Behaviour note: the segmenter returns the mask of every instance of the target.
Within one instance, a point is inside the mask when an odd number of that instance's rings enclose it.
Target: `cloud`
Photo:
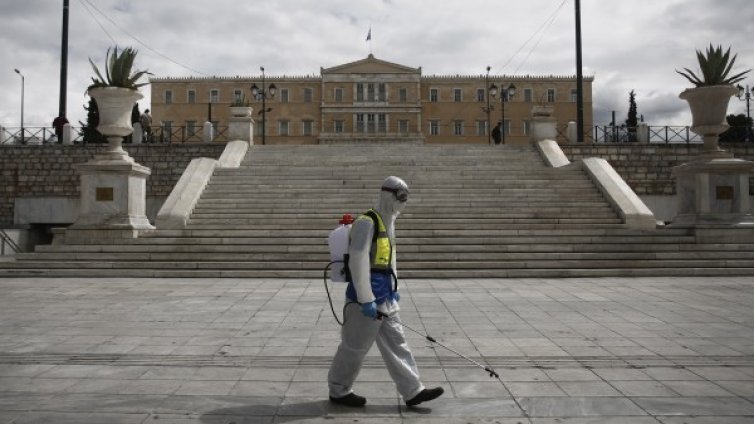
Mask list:
[[[87,60],[89,56],[101,62],[113,38],[121,46],[131,45],[140,50],[137,67],[148,68],[158,76],[219,75],[256,75],[262,64],[271,75],[318,74],[320,69],[364,58],[371,46],[376,57],[422,69],[425,74],[483,74],[488,64],[498,74],[575,74],[573,2],[558,0],[531,0],[524,2],[501,2],[493,0],[437,1],[337,0],[303,0],[239,2],[235,0],[215,0],[208,2],[125,0],[90,0],[107,18],[92,10],[96,19],[82,6],[84,0],[72,0],[71,13],[68,89],[68,109],[71,122],[84,119],[85,90],[91,73]],[[601,124],[614,108],[622,118],[627,108],[628,91],[637,90],[640,113],[657,124],[687,124],[686,104],[676,97],[688,84],[673,71],[677,68],[695,66],[694,49],[713,43],[734,46],[741,67],[754,67],[754,11],[749,0],[679,0],[615,2],[583,0],[582,17],[585,74],[595,76],[593,87],[596,122]],[[0,28],[0,54],[6,67],[0,67],[0,125],[19,125],[20,80],[12,68],[20,68],[26,76],[26,122],[46,126],[57,113],[59,72],[61,7],[46,0],[29,0],[2,4],[3,24]],[[733,100],[730,113],[743,110],[743,103]],[[372,44],[364,41],[368,27],[372,27]],[[117,28],[108,18],[129,33]]]

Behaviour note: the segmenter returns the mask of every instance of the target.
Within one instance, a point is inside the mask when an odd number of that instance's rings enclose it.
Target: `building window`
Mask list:
[[[283,103],[288,103],[289,101],[289,90],[287,89],[280,89],[280,101]]]
[[[505,120],[503,123],[503,131],[505,135],[510,135],[511,133],[511,121],[509,120]]]
[[[186,129],[187,135],[188,137],[192,137],[196,135],[196,121],[191,120],[193,121],[186,121]]]
[[[289,134],[289,121],[285,120],[281,120],[278,124],[278,132],[280,136],[288,136]]]
[[[367,101],[373,102],[377,99],[376,98],[375,84],[371,83],[367,83]]]
[[[407,120],[400,120],[399,123],[399,133],[403,134],[407,134],[408,132],[409,121]]]
[[[170,143],[171,142],[172,134],[172,121],[163,121],[162,123],[162,127],[164,142]]]
[[[378,85],[378,89],[379,101],[383,102],[387,101],[387,90],[386,85],[385,83],[381,83],[379,84]]]
[[[215,89],[211,89],[213,90],[210,90],[210,103],[218,103],[219,101],[219,90]]]
[[[172,90],[165,90],[164,94],[165,104],[172,104],[173,102],[173,94]]]
[[[341,88],[336,88],[334,94],[335,102],[339,103],[343,102],[343,89]]]
[[[555,102],[556,96],[556,94],[555,89],[550,88],[550,89],[547,90],[547,102],[551,103]]]
[[[340,120],[335,120],[333,124],[334,132],[337,133],[343,133],[344,129],[344,121]]]
[[[356,132],[359,133],[364,133],[365,131],[365,114],[357,114],[356,117]]]
[[[454,135],[458,136],[462,136],[463,134],[463,121],[459,120],[455,120],[454,123]]]
[[[364,83],[357,83],[356,86],[356,94],[357,96],[355,101],[362,102],[364,101]]]
[[[239,104],[241,103],[243,95],[242,91],[240,89],[236,89],[235,91],[234,89],[234,103]]]
[[[477,88],[477,101],[480,102],[484,102],[485,100],[485,91],[483,88],[479,88],[478,90]]]
[[[380,133],[386,133],[387,131],[387,115],[385,114],[378,114],[377,117],[377,131]]]
[[[524,102],[529,102],[529,103],[533,101],[533,92],[531,88],[525,88],[524,91]]]
[[[430,89],[430,102],[438,102],[438,89],[434,88]]]
[[[407,89],[405,88],[401,88],[399,91],[399,99],[400,103],[406,103],[407,101]]]
[[[303,93],[304,102],[308,102],[306,103],[312,102],[313,94],[313,89],[311,88],[304,88]]]
[[[461,102],[462,100],[462,89],[458,88],[455,88],[454,91],[453,96],[454,94],[454,102]]]
[[[523,121],[523,131],[524,135],[530,135],[531,127],[531,122],[527,120]]]
[[[196,103],[196,91],[194,90],[188,90],[187,95],[187,103],[192,104]]]
[[[372,113],[373,114],[366,114],[367,122],[367,132],[370,133],[375,133],[376,131],[376,115]]]
[[[487,135],[487,121],[476,121],[477,136],[483,136]]]
[[[435,136],[439,135],[439,121],[435,120],[431,120],[429,124],[429,129],[430,135]]]
[[[302,135],[306,136],[310,136],[312,135],[313,121],[311,120],[303,120],[302,123]]]
[[[575,89],[571,89],[570,94],[571,98],[571,102],[577,102],[577,90]]]

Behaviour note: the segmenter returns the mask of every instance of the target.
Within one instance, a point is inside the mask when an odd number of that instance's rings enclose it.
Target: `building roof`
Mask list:
[[[413,68],[375,58],[371,53],[367,58],[353,62],[328,68],[321,68],[321,74],[337,74],[366,73],[380,73],[403,74],[421,74],[421,67]]]

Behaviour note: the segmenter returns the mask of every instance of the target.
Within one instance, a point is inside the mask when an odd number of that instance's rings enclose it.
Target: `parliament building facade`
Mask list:
[[[576,77],[534,76],[423,76],[421,67],[413,68],[381,60],[369,55],[366,59],[330,68],[321,68],[321,76],[265,76],[265,85],[275,84],[276,90],[273,97],[266,100],[267,113],[264,122],[266,144],[312,144],[342,141],[406,141],[426,143],[462,143],[485,144],[489,142],[490,129],[504,118],[505,143],[522,145],[530,140],[532,108],[536,106],[550,106],[559,128],[565,128],[568,122],[576,120]],[[201,138],[202,124],[209,118],[220,131],[228,125],[231,104],[243,97],[249,100],[255,121],[255,144],[261,144],[262,127],[262,102],[252,98],[251,85],[261,86],[261,76],[257,78],[230,77],[192,78],[152,78],[151,109],[155,126],[160,126],[165,133],[175,133],[176,128]],[[584,78],[584,116],[586,129],[592,126],[592,77]],[[499,94],[490,98],[488,88],[492,85],[503,86],[515,85],[515,95],[502,105]]]

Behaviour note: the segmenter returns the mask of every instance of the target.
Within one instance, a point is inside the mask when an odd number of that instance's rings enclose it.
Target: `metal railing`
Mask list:
[[[0,127],[0,145],[29,145],[56,144],[61,142],[57,138],[53,129],[49,127],[25,127],[22,134],[20,127]],[[169,127],[153,127],[149,138],[145,132],[142,143],[160,143],[164,144],[181,143],[203,143],[203,127],[175,126]],[[214,135],[213,142],[229,142],[228,126],[216,126]],[[87,144],[82,127],[72,127],[73,144]],[[125,141],[130,143],[130,137]]]
[[[54,130],[50,127],[24,127],[23,130],[19,127],[6,127],[0,126],[0,145],[33,145],[61,143],[56,136]],[[73,143],[79,143],[83,141],[83,135],[80,127],[72,127],[73,133]]]
[[[203,127],[197,126],[172,126],[168,127],[153,127],[150,136],[144,136],[144,143],[163,143],[167,144],[178,143],[198,143],[203,142]],[[228,132],[229,126],[214,126],[214,136],[212,142],[230,142]]]
[[[6,243],[14,253],[19,253],[21,250],[17,243],[13,240],[8,235],[3,229],[0,229],[0,255],[6,255]]]
[[[603,125],[604,126],[595,126],[586,130],[584,134],[584,141],[588,143],[614,144],[643,142],[653,144],[698,144],[703,143],[703,138],[697,134],[691,131],[690,126],[656,126],[634,127]],[[558,138],[568,141],[567,129],[567,125],[562,125],[557,127]],[[640,131],[646,131],[646,134],[640,134]]]

